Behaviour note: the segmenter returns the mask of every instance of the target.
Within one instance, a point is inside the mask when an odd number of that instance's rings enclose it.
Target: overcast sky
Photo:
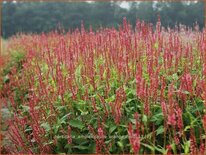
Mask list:
[[[121,3],[120,7],[124,8],[129,9],[129,3],[130,3],[132,2],[122,1],[118,1],[116,2],[121,2]],[[95,2],[93,1],[86,1],[89,3]],[[186,1],[185,2],[185,3],[189,3],[188,4],[192,2]],[[199,1],[193,1],[194,4],[195,3],[197,3]],[[18,1],[14,0],[12,1],[15,3]],[[158,1],[154,1],[152,2],[156,2]],[[5,2],[7,1],[2,1]]]
[[[124,8],[128,9],[129,7],[129,3],[125,1],[123,1],[120,6],[123,8]]]

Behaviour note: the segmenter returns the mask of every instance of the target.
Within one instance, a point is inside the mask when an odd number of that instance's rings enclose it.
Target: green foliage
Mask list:
[[[3,75],[5,75],[4,80],[4,82],[8,82],[9,78],[8,79],[8,74],[11,73],[11,69],[14,68],[18,71],[16,72],[20,72],[23,67],[22,66],[25,56],[25,53],[22,51],[11,51],[10,61],[9,62],[3,70]]]

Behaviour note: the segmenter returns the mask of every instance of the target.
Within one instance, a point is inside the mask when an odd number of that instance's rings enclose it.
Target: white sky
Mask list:
[[[120,6],[120,7],[124,8],[129,9],[129,3],[125,1],[123,1]]]
[[[129,2],[125,1],[121,1],[123,2],[120,4],[120,7],[127,9],[129,9]],[[15,0],[13,0],[13,3],[17,3],[17,1]],[[95,2],[93,1],[86,1],[89,3]],[[199,1],[193,1],[193,3],[197,3]],[[5,2],[7,1],[2,1]],[[158,1],[153,1],[156,2]],[[189,1],[188,3],[190,3]]]

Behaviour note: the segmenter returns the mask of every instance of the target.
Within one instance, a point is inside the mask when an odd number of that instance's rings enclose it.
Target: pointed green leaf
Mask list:
[[[71,120],[70,119],[69,123],[71,126],[81,129],[85,126],[84,125],[80,120],[73,120],[75,119]]]

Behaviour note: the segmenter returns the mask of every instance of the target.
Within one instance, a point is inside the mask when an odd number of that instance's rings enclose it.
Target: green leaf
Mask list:
[[[31,129],[33,128],[29,127],[27,128],[26,128],[24,132],[27,133],[25,132],[29,132],[33,130]]]
[[[158,49],[158,43],[157,41],[154,45],[154,48],[157,49]]]
[[[4,75],[3,82],[5,83],[9,82],[9,76],[7,74],[5,77]]]
[[[156,135],[158,135],[164,132],[164,128],[165,127],[161,126],[155,131],[157,132]]]
[[[88,146],[89,153],[95,153],[96,149],[96,144],[97,143],[93,142],[89,144],[91,145]]]
[[[134,125],[136,122],[136,120],[132,118],[129,118],[129,119]]]
[[[155,151],[155,148],[153,146],[143,143],[140,144],[142,145],[149,149],[153,152]]]
[[[173,80],[178,80],[179,78],[177,74],[178,73],[174,73],[172,76]]]
[[[133,99],[129,98],[126,102],[126,104],[128,104],[135,100],[133,97]]]
[[[147,116],[145,115],[143,115],[142,120],[145,125],[147,124]]]
[[[152,123],[153,121],[156,125],[160,125],[163,120],[164,120],[163,113],[162,112],[157,114],[156,114],[152,116],[151,121]]]
[[[81,64],[76,68],[75,73],[75,78],[77,82],[77,84],[81,84],[81,79],[82,79],[81,75],[82,65]]]
[[[113,126],[109,128],[109,133],[111,133],[116,130],[117,126]]]
[[[167,150],[166,150],[162,147],[161,146],[157,147],[155,145],[155,149],[163,154],[167,154]],[[159,147],[160,147],[160,148],[159,149]]]
[[[41,126],[42,127],[47,131],[50,131],[51,128],[48,122],[44,122],[46,123],[42,123]]]
[[[71,114],[69,113],[65,115],[61,118],[61,121],[63,121],[67,120],[69,115]]]
[[[72,146],[72,148],[76,148],[82,150],[87,150],[88,148],[88,146],[84,146],[78,145],[76,146]]]
[[[107,99],[104,100],[107,102],[113,102],[115,99],[115,95],[113,95]]]
[[[57,110],[61,111],[66,110],[66,106],[57,106]]]
[[[69,149],[71,148],[71,144],[66,144],[64,148]]]
[[[191,92],[185,91],[181,92],[187,95],[191,94],[189,93]]]
[[[176,146],[174,142],[171,144],[172,149],[175,155],[177,153]]]
[[[185,131],[189,130],[191,127],[192,126],[186,126],[184,130]]]
[[[81,115],[84,116],[84,115],[88,115],[88,111],[85,112],[81,111]]]
[[[151,140],[153,133],[154,132],[151,132],[141,137],[141,141],[146,139],[149,140],[147,139]]]
[[[122,151],[124,147],[124,144],[121,142],[123,141],[118,141],[117,144],[121,149]]]
[[[45,142],[44,141],[43,146],[45,146],[53,144],[53,141],[48,141],[50,142]]]
[[[84,128],[84,124],[79,120],[73,120],[75,119],[71,120],[70,119],[69,124],[72,126],[80,129]]]
[[[189,140],[185,142],[183,148],[184,148],[184,152],[185,154],[189,153],[190,149],[190,141]]]

